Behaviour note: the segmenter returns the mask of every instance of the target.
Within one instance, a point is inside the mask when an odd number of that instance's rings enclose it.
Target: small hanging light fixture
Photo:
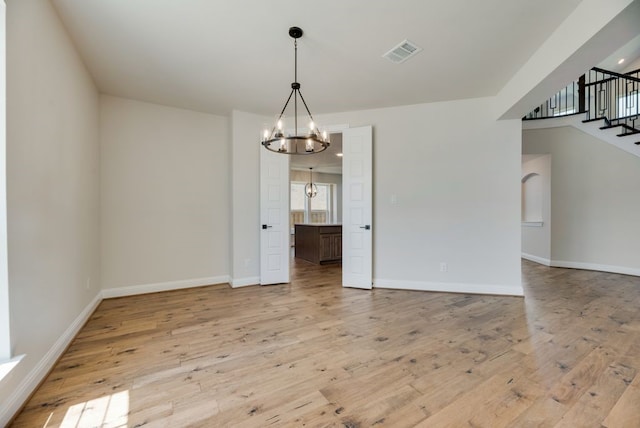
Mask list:
[[[321,133],[314,121],[309,109],[301,93],[300,89],[301,85],[297,80],[297,39],[303,35],[303,31],[298,27],[290,27],[289,34],[294,40],[294,81],[291,85],[292,89],[288,98],[274,125],[271,130],[265,129],[261,143],[265,148],[273,152],[284,154],[312,154],[321,152],[327,149],[330,144],[329,137],[326,131]],[[283,116],[286,109],[293,96],[294,103],[294,135],[285,135],[284,131]],[[298,96],[302,102],[309,117],[308,133],[299,133],[298,124]]]
[[[309,168],[310,172],[310,178],[309,182],[305,186],[305,194],[308,198],[312,198],[316,196],[318,191],[316,184],[313,183],[312,178],[312,169],[314,168]]]

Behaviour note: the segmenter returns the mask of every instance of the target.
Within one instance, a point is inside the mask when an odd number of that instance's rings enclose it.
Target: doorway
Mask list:
[[[345,125],[331,129],[331,133],[342,133],[343,162],[342,198],[335,196],[336,205],[342,201],[342,223],[339,228],[345,227],[345,233],[332,231],[329,233],[340,233],[342,240],[334,237],[333,242],[340,246],[342,258],[342,286],[371,289],[373,272],[373,244],[372,233],[373,197],[372,126],[366,126],[351,128]],[[297,157],[308,158],[317,163],[318,153],[311,156],[285,156],[262,149],[260,156],[260,267],[260,285],[266,285],[290,282],[291,215],[290,210],[290,161]],[[333,152],[333,156],[340,157],[337,152]]]
[[[290,163],[290,213],[289,217],[290,239],[290,262],[292,279],[312,269],[316,274],[325,271],[335,274],[338,269],[341,276],[342,240],[341,234],[342,220],[342,132],[335,132],[330,135],[331,146],[323,152],[309,156],[292,156]],[[313,190],[310,198],[305,189],[312,182]]]

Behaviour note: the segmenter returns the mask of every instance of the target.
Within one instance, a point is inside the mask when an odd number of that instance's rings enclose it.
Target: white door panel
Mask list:
[[[367,289],[372,289],[372,126],[353,128],[343,130],[343,258],[342,262],[343,278],[343,286]]]
[[[261,224],[260,237],[260,283],[264,285],[280,283],[288,283],[290,279],[289,272],[289,161],[288,155],[277,154],[261,148],[260,153],[260,218]]]

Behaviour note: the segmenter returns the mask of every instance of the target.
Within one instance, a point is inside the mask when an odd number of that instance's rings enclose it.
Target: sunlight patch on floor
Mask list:
[[[127,427],[129,408],[129,391],[127,390],[71,406],[67,411],[60,427],[65,428],[97,427],[112,428]]]

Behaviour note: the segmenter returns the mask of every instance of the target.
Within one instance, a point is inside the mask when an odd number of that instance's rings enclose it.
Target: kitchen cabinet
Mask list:
[[[334,224],[295,224],[295,256],[316,264],[320,264],[336,262],[340,262],[342,257],[342,226]]]

